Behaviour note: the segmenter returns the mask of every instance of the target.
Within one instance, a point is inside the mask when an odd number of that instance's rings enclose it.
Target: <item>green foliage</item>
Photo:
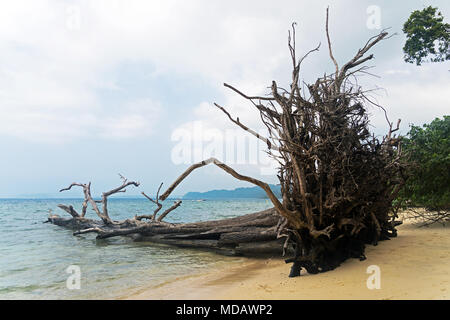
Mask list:
[[[443,22],[444,18],[440,12],[437,12],[437,9],[430,6],[421,11],[417,10],[412,13],[406,22],[403,27],[403,32],[407,35],[407,40],[403,49],[405,54],[404,58],[406,62],[415,63],[420,66],[429,56],[429,61],[434,62],[439,62],[447,60],[450,60],[450,51],[449,47],[450,33],[450,24]]]
[[[423,207],[429,210],[450,210],[450,116],[444,116],[443,120],[437,118],[429,124],[424,125],[423,128],[416,126],[411,126],[408,136],[404,138],[403,145],[403,149],[406,155],[412,163],[411,174],[398,199],[409,206]]]

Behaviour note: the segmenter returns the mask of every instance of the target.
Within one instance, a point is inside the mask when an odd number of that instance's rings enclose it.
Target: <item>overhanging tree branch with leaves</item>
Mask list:
[[[420,11],[420,10],[413,11],[408,20],[404,23],[403,30],[407,38],[407,40],[403,48],[405,54],[404,59],[406,62],[413,63],[420,65],[424,62],[442,62],[450,59],[450,24],[444,22],[444,18],[441,12],[436,8],[430,6]]]

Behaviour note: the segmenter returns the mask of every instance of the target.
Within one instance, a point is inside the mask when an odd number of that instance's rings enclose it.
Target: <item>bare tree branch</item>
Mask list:
[[[297,226],[304,226],[304,224],[299,221],[295,218],[295,214],[285,209],[278,199],[272,191],[267,183],[261,181],[254,178],[242,175],[236,172],[235,170],[214,158],[210,158],[210,159],[199,162],[192,165],[180,176],[176,179],[168,189],[160,196],[160,200],[165,200],[172,192],[190,173],[196,169],[210,164],[214,164],[226,172],[234,177],[239,180],[246,181],[260,187],[264,190],[271,201],[274,205],[277,211],[289,221],[292,225]]]
[[[328,43],[329,53],[330,57],[334,64],[336,69],[336,77],[338,76],[339,70],[338,64],[336,60],[333,55],[331,46],[331,42],[328,28],[329,12],[329,7],[327,7],[326,12],[326,34]]]
[[[159,203],[159,197],[158,199],[159,192],[163,184],[162,182],[160,186],[158,189],[156,197],[156,201],[152,199],[152,198],[145,194],[145,192],[142,192],[140,193],[150,201],[157,205],[157,210],[156,208],[152,216],[145,215],[143,216],[136,217],[137,220],[140,220],[144,218],[148,219],[155,220],[157,213],[161,210],[162,206],[163,205]]]
[[[82,187],[84,195],[84,199],[81,217],[84,217],[86,213],[88,203],[91,203],[92,208],[101,219],[107,224],[113,223],[108,214],[107,202],[107,198],[111,195],[120,192],[125,192],[125,188],[131,185],[138,187],[140,183],[132,181],[128,182],[124,177],[119,174],[119,175],[123,181],[122,185],[116,188],[102,194],[102,200],[100,201],[93,199],[90,188],[92,183],[85,184],[79,183],[72,183],[69,187],[61,189],[60,192],[66,191],[71,189],[72,187],[77,186]],[[98,208],[97,203],[102,203],[102,211]],[[70,206],[66,208],[70,210]],[[61,205],[65,207],[67,206]]]
[[[236,124],[244,130],[248,132],[266,143],[269,149],[275,150],[277,151],[279,150],[277,146],[273,145],[270,141],[270,140],[258,134],[258,133],[244,125],[239,121],[239,118],[235,119],[233,119],[226,109],[216,103],[214,103],[215,106],[225,113],[232,122]]]
[[[175,201],[173,205],[168,209],[163,212],[158,218],[157,221],[162,221],[169,213],[177,208],[181,205],[182,201],[180,199],[179,201]]]
[[[224,86],[234,91],[243,97],[250,100],[260,100],[273,101],[276,100],[272,97],[251,96],[248,96],[240,91],[234,87],[226,83],[224,83]]]
[[[58,207],[65,211],[75,218],[81,217],[80,216],[73,207],[72,205],[68,206],[61,204],[59,204]]]

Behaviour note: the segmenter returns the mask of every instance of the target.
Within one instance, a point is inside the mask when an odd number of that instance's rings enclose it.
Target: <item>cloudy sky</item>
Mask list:
[[[224,141],[235,133],[234,128],[211,103],[218,102],[249,126],[260,130],[259,117],[250,105],[222,86],[223,82],[230,83],[250,94],[264,94],[273,79],[286,86],[291,72],[287,44],[287,34],[292,22],[297,22],[297,49],[300,55],[322,43],[321,50],[304,61],[302,75],[306,82],[334,70],[328,56],[324,26],[326,6],[330,5],[330,31],[335,55],[339,63],[344,63],[372,36],[384,28],[397,35],[377,46],[373,51],[375,59],[369,62],[376,77],[365,77],[360,80],[368,88],[383,88],[375,92],[373,97],[387,108],[391,121],[402,118],[402,132],[407,133],[409,123],[420,125],[449,113],[449,63],[427,64],[420,67],[403,62],[402,48],[405,40],[401,30],[411,11],[431,5],[439,7],[445,17],[450,17],[450,6],[447,0],[437,1],[209,1],[205,0],[173,1],[106,0],[52,1],[12,1],[0,0],[0,165],[2,176],[0,183],[0,197],[50,195],[73,181],[92,182],[96,194],[119,183],[117,173],[142,182],[141,190],[129,190],[132,195],[142,190],[153,193],[161,181],[170,184],[187,166],[186,155],[180,158],[180,148],[190,141],[191,161],[208,153],[208,141]],[[203,168],[183,183],[174,194],[247,185],[227,176],[217,168]],[[249,154],[256,150],[257,163],[221,158],[239,170],[269,182],[275,182],[276,178],[260,167],[264,162],[263,146],[248,142]],[[371,108],[373,131],[381,135],[387,128],[381,111]]]

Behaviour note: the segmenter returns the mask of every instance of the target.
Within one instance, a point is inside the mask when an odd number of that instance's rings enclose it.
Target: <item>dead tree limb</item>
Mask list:
[[[160,200],[165,200],[182,181],[193,171],[198,168],[211,164],[215,165],[234,177],[239,180],[248,182],[258,186],[262,188],[266,193],[278,212],[295,226],[299,227],[303,226],[303,223],[299,222],[295,216],[295,212],[293,212],[286,210],[270,188],[268,184],[257,179],[239,174],[235,170],[214,158],[212,158],[196,163],[190,166],[183,174],[179,176],[165,192],[160,196]]]
[[[90,203],[93,209],[99,217],[104,223],[109,224],[113,223],[108,214],[107,201],[108,197],[114,194],[121,192],[125,192],[127,190],[125,188],[131,185],[138,187],[140,182],[129,181],[119,174],[119,175],[123,181],[122,185],[109,191],[103,193],[101,202],[94,200],[91,194],[91,181],[87,184],[77,183],[72,183],[69,187],[61,189],[60,192],[71,190],[72,187],[77,186],[82,187],[84,195],[83,208],[80,217],[84,217],[86,213],[87,208],[87,204]],[[73,212],[69,212],[71,208],[64,205],[59,205],[60,208],[72,214],[77,212],[72,208]],[[102,203],[102,211],[98,208],[97,203]],[[69,211],[65,210],[68,209]]]
[[[224,108],[216,103],[213,104],[229,117],[228,118],[234,123],[246,131],[263,141],[267,144],[269,151],[270,149],[278,151],[278,147],[277,147],[270,142],[270,140],[258,134],[257,132],[241,123],[238,117],[236,120],[232,118],[228,111]]]
[[[326,34],[328,43],[329,53],[330,57],[334,64],[336,69],[336,78],[338,75],[339,71],[339,67],[337,62],[333,55],[332,49],[331,46],[331,42],[329,32],[329,27],[328,29],[329,23],[328,24],[329,18],[329,7],[327,7],[326,12]]]
[[[176,224],[153,220],[146,222],[132,219],[112,224],[106,224],[102,221],[91,220],[84,218],[74,218],[68,219],[53,215],[48,218],[48,222],[74,230],[74,236],[95,234],[97,239],[106,239],[118,236],[127,236],[138,240],[184,247],[207,249],[230,255],[251,255],[270,254],[281,255],[283,245],[285,241],[277,238],[275,227],[279,221],[279,215],[274,209],[270,209],[260,212],[223,220]],[[293,249],[289,246],[285,249],[291,253]]]
[[[63,210],[70,214],[71,215],[75,218],[80,217],[80,216],[73,207],[73,206],[69,205],[71,206],[62,205],[64,204],[59,204],[58,207]]]
[[[103,211],[102,216],[108,219],[109,219],[107,204],[108,197],[112,195],[117,193],[126,192],[126,187],[132,185],[136,187],[137,187],[141,184],[139,182],[131,181],[129,181],[120,174],[119,175],[123,181],[122,185],[109,191],[103,193],[102,196],[102,207]]]
[[[179,201],[175,201],[173,205],[168,209],[163,212],[158,218],[157,221],[161,222],[169,213],[177,208],[181,205],[182,201],[178,200]]]

